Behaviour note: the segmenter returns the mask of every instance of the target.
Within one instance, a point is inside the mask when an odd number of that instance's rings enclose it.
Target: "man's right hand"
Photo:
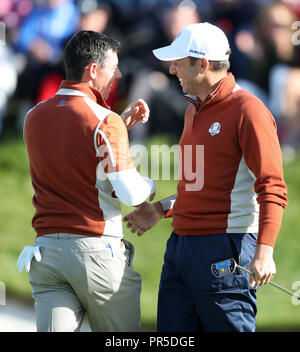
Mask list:
[[[149,108],[147,104],[143,99],[139,99],[139,100],[135,102],[130,104],[120,115],[124,122],[127,128],[127,130],[129,130],[133,127],[140,121],[143,123],[147,122],[149,118],[150,112]]]
[[[153,227],[160,219],[164,217],[164,212],[160,202],[153,203],[145,202],[140,205],[132,212],[124,216],[123,220],[127,223],[127,227],[131,228],[131,232],[133,233],[137,232],[137,235],[141,236],[147,231]]]

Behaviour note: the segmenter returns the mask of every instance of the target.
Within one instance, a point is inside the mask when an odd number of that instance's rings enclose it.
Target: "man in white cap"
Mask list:
[[[124,218],[131,230],[141,235],[156,224],[160,219],[171,216],[174,230],[167,244],[159,289],[157,327],[159,331],[256,331],[256,287],[270,282],[276,271],[273,259],[273,249],[280,228],[283,211],[287,203],[287,190],[283,178],[281,154],[274,118],[260,100],[237,85],[233,75],[228,72],[230,49],[226,36],[219,28],[208,23],[199,23],[186,26],[170,45],[153,51],[158,60],[171,61],[169,73],[177,76],[186,99],[191,102],[186,111],[184,128],[180,142],[180,178],[175,195],[154,203],[145,203]],[[216,278],[210,269],[213,264],[233,257],[239,265],[250,268],[251,276],[238,270],[234,274]],[[203,165],[199,171],[199,164]]]

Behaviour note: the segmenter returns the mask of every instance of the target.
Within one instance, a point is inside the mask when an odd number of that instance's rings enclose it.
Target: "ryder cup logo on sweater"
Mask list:
[[[214,122],[209,129],[209,133],[213,136],[220,133],[221,125],[219,122]]]

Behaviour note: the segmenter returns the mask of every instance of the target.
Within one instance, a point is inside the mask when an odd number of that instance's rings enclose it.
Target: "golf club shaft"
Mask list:
[[[298,299],[300,300],[300,296],[293,292],[275,283],[271,281],[268,283],[270,284],[286,293],[290,294],[290,295],[294,296]],[[241,266],[236,264],[236,267],[250,274],[252,273],[247,269]]]

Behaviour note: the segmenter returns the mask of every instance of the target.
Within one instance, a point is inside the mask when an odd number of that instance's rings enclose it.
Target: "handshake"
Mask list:
[[[130,228],[132,233],[136,233],[140,236],[153,227],[160,219],[165,217],[165,213],[161,202],[149,203],[151,202],[145,202],[138,206],[137,206],[135,210],[124,216],[123,220],[127,223],[127,227]]]
[[[127,223],[127,227],[130,228],[132,233],[136,233],[140,236],[153,227],[160,219],[170,217],[172,216],[173,207],[176,200],[177,194],[174,195],[156,202],[154,203],[145,202],[138,206],[135,210],[128,214],[124,216],[123,220]]]

